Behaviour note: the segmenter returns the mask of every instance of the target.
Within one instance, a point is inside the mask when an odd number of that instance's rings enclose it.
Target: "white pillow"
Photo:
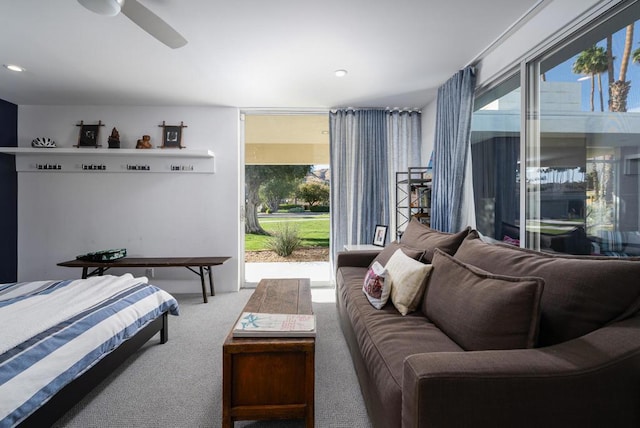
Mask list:
[[[364,294],[366,295],[369,301],[376,309],[380,309],[387,303],[390,292],[390,284],[385,281],[386,270],[380,263],[375,261],[368,270],[364,280],[363,289]]]
[[[387,272],[385,282],[389,282],[391,290],[390,296],[393,304],[402,315],[406,315],[410,312],[415,311],[422,299],[425,289],[427,279],[432,269],[432,265],[417,261],[406,255],[399,249],[392,256],[385,267]]]

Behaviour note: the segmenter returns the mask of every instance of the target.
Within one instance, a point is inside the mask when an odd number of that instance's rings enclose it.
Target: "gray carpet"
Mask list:
[[[221,293],[210,299],[208,304],[203,304],[201,295],[177,295],[181,313],[179,317],[169,316],[169,342],[160,346],[158,335],[57,422],[56,427],[147,427],[154,426],[177,427],[220,427],[222,410],[222,344],[234,321],[253,291],[242,290],[238,293]],[[370,426],[351,359],[338,323],[335,303],[313,303],[317,319],[315,394],[315,426],[321,428],[366,428]],[[304,427],[302,420],[287,421],[237,422],[235,426],[249,428]]]

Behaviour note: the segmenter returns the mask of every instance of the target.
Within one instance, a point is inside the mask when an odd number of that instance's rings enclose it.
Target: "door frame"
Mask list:
[[[324,108],[303,108],[299,109],[287,108],[239,108],[239,125],[238,174],[238,180],[240,196],[240,202],[239,213],[240,217],[239,221],[238,242],[239,242],[238,249],[239,288],[245,288],[246,284],[245,265],[245,225],[246,215],[245,211],[246,207],[245,198],[245,119],[246,115],[311,115],[326,114],[329,118],[330,109]]]

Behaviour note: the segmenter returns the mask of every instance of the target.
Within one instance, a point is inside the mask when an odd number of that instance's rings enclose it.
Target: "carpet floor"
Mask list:
[[[175,295],[180,305],[180,317],[169,316],[169,342],[160,346],[158,334],[56,423],[55,427],[148,427],[157,426],[186,428],[197,427],[221,427],[222,411],[222,345],[231,327],[253,290],[242,290],[237,293],[219,293],[203,305],[201,294]],[[313,305],[317,320],[315,387],[315,426],[321,428],[366,428],[370,426],[350,355],[339,325],[335,303],[317,301]],[[296,428],[305,426],[302,420],[281,421],[237,421],[235,427],[258,428]]]

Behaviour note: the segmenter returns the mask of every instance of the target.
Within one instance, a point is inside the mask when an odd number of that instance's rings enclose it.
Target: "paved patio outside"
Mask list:
[[[332,285],[332,276],[329,262],[319,262],[282,262],[260,263],[245,263],[245,283],[244,287],[248,288],[255,287],[260,280],[264,278],[311,278],[311,287],[326,287]]]

